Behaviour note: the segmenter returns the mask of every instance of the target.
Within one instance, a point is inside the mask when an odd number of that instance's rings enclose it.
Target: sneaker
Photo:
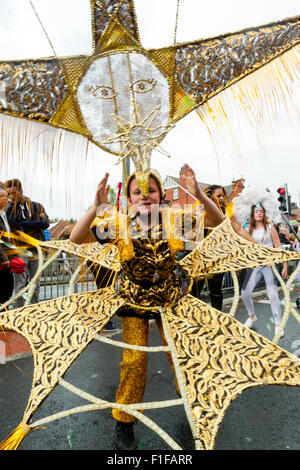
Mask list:
[[[118,449],[122,451],[128,450],[128,451],[137,449],[137,442],[136,442],[133,429],[134,423],[125,423],[117,421],[116,426],[116,435],[117,439],[116,444]]]
[[[113,322],[109,321],[104,327],[102,330],[103,332],[106,331],[114,331],[118,329],[114,326]]]
[[[248,328],[252,328],[253,324],[257,321],[257,318],[255,314],[253,318],[250,317],[250,315],[244,324],[244,326],[246,326]]]
[[[280,337],[281,339],[284,335],[284,331],[283,328],[280,327],[280,325],[276,325],[278,326],[275,326],[275,336],[280,330]]]

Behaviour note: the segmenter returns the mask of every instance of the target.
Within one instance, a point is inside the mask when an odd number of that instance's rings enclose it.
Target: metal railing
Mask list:
[[[71,278],[73,274],[79,266],[80,259],[76,257],[66,257],[68,258],[59,257],[48,266],[42,273],[40,279],[40,295],[39,299],[40,301],[53,299],[62,296],[67,295],[68,293]],[[95,290],[96,286],[92,273],[84,265],[74,285],[73,293],[78,293]]]
[[[75,257],[69,257],[65,258],[59,257],[54,261],[42,272],[40,280],[40,301],[53,299],[62,296],[67,295],[71,278],[76,269],[78,268],[80,260]],[[93,275],[89,269],[85,266],[81,271],[76,282],[75,281],[73,292],[76,293],[97,290]],[[223,278],[223,285],[222,289],[223,293],[229,293],[234,291],[233,281],[230,272],[226,272]],[[292,261],[288,263],[289,273],[293,272],[296,269],[297,261]],[[205,297],[209,295],[209,291],[205,282],[201,293],[201,297]],[[261,281],[257,286],[255,290],[261,290],[264,286],[264,281]]]

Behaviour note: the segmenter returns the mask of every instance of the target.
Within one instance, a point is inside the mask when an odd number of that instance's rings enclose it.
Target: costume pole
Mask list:
[[[125,158],[127,159],[123,160],[123,165],[122,184],[122,190],[121,207],[127,207],[127,202],[125,196],[125,184],[127,179],[130,174],[130,158]]]

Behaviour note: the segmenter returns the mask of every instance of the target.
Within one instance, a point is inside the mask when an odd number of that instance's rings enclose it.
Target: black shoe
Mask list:
[[[297,298],[296,301],[296,305],[299,310],[300,308],[300,298]]]
[[[104,327],[102,330],[103,332],[106,331],[116,331],[117,329],[111,321],[109,321]]]
[[[116,434],[117,440],[116,444],[118,449],[121,450],[135,450],[137,447],[137,442],[136,442],[133,429],[134,423],[125,423],[117,421],[116,428]]]

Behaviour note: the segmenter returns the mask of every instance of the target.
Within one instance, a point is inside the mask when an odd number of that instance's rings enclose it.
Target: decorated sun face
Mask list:
[[[160,150],[159,143],[170,129],[169,122],[170,113],[169,96],[169,85],[167,80],[153,63],[143,54],[136,52],[119,52],[105,55],[93,61],[78,86],[77,99],[84,121],[94,140],[105,150],[119,155],[119,161],[130,156],[133,160],[138,172],[143,173],[149,169],[151,150],[157,146]]]
[[[109,151],[121,155],[126,137],[134,144],[142,145],[150,139],[156,140],[168,124],[169,120],[169,88],[167,80],[153,63],[141,53],[123,53],[109,54],[99,58],[92,63],[80,83],[77,96],[80,109],[86,125],[94,138],[98,143]],[[128,127],[128,137],[124,131]]]

